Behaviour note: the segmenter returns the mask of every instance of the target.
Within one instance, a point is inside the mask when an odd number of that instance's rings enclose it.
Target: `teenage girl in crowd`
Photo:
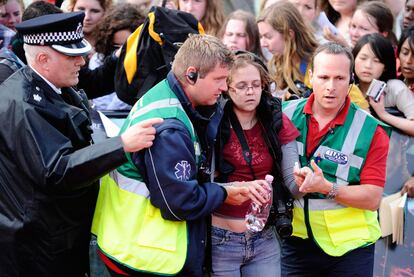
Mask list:
[[[267,89],[269,81],[264,64],[250,53],[244,53],[237,56],[228,78],[228,92],[229,100],[226,105],[220,129],[218,142],[217,165],[218,176],[216,181],[223,183],[264,179],[266,174],[274,175],[273,190],[279,189],[282,185],[296,187],[293,177],[293,167],[298,158],[295,139],[299,134],[297,130],[292,123],[281,111],[281,101],[271,96]],[[275,277],[280,275],[280,246],[276,233],[272,226],[265,227],[262,231],[251,233],[246,229],[245,216],[251,201],[247,201],[240,206],[224,205],[213,214],[212,221],[212,264],[213,276]],[[247,162],[243,154],[247,151],[246,147],[250,153],[251,161]],[[242,146],[240,137],[243,137],[247,147]]]
[[[16,32],[15,25],[21,22],[22,20],[22,16],[24,9],[24,5],[23,0],[6,0],[4,5],[5,13],[2,13],[1,16],[0,20],[1,24],[3,24],[7,27]]]
[[[291,99],[292,95],[301,96],[301,93],[293,81],[299,81],[309,86],[308,66],[312,55],[317,46],[317,43],[310,28],[304,22],[301,15],[293,4],[285,1],[281,1],[274,4],[262,11],[257,20],[261,41],[261,46],[268,49],[274,56],[269,63],[269,71],[272,78],[276,83],[276,94],[284,99]]]
[[[93,37],[96,42],[95,50],[96,52],[92,57],[89,63],[89,68],[93,69],[103,64],[105,58],[111,55],[124,44],[131,33],[143,23],[145,18],[143,14],[136,5],[126,3],[122,4],[118,4],[110,8],[96,26],[93,32]],[[122,101],[117,97],[115,91],[114,93],[93,99],[92,101],[96,110],[128,110],[132,107]]]
[[[369,2],[365,2],[359,5],[358,6],[352,17],[349,31],[351,40],[352,48],[360,38],[364,35],[372,33],[379,33],[391,41],[391,42],[397,49],[397,43],[396,38],[393,32],[393,28],[394,20],[393,15],[391,11],[387,5],[381,2],[377,1],[371,1]]]
[[[414,26],[411,26],[404,30],[401,36],[398,47],[398,52],[397,52],[400,62],[400,70],[401,74],[400,77],[404,82],[411,90],[414,94]]]
[[[179,10],[187,12],[193,14],[196,19],[200,21],[206,33],[211,35],[218,36],[219,31],[225,18],[223,13],[222,0],[175,0],[175,4]]]
[[[289,0],[291,3],[295,5],[302,17],[304,21],[308,26],[312,26],[313,22],[315,18],[318,14],[317,0]]]
[[[409,26],[414,24],[414,0],[406,0],[405,3],[403,17],[402,24],[404,29],[408,28]]]
[[[389,54],[393,49],[391,43],[381,35],[377,34],[369,34],[364,36],[358,41],[353,50],[355,61],[355,76],[361,90],[365,94],[373,78],[386,82],[387,85],[384,94],[378,103],[370,99],[370,106],[375,112],[378,118],[401,131],[409,136],[414,136],[414,95],[410,89],[401,81],[396,79],[395,60],[394,56]],[[387,179],[392,180],[397,180],[398,183],[405,182],[401,192],[407,192],[410,197],[414,197],[414,177],[410,177],[410,173],[407,168],[407,162],[405,154],[407,150],[407,143],[400,143],[408,139],[403,137],[398,133],[393,131],[390,141],[390,147],[389,152],[394,154],[388,156],[387,167]],[[384,107],[396,107],[403,115],[403,117],[395,116],[386,111]],[[400,51],[411,58],[411,54],[408,54],[410,46],[406,45],[407,49],[403,46]],[[401,61],[402,66],[406,67],[406,60]],[[411,31],[405,30],[404,34],[407,35]],[[407,41],[407,37],[401,39],[402,42]],[[395,153],[401,153],[400,155]]]
[[[364,2],[358,6],[351,20],[350,30],[351,44],[351,48],[355,46],[356,42],[364,35],[372,33],[378,33],[382,35],[386,38],[392,43],[397,64],[397,69],[399,65],[399,61],[397,58],[397,40],[393,30],[394,18],[391,9],[385,4],[379,1],[370,1],[368,2]]]
[[[251,52],[255,54],[261,58],[264,58],[262,52],[260,44],[260,39],[259,32],[256,21],[255,17],[251,13],[241,10],[236,10],[228,15],[219,34],[219,36],[224,44],[230,49],[234,51],[241,50],[245,50]]]
[[[319,15],[318,0],[288,0],[295,5],[299,11],[305,23],[307,23],[310,27],[313,33],[316,40],[319,44],[323,44],[329,41],[324,38],[323,32],[323,28],[316,22],[316,20]]]
[[[363,2],[365,0],[348,0],[344,1],[332,0],[320,0],[320,9],[325,12],[327,16],[331,23],[335,25],[339,32],[338,34],[335,34],[330,31],[329,28],[324,28],[324,35],[326,39],[348,46],[352,43],[351,42],[349,31],[350,22],[353,14],[356,9],[357,5]]]
[[[82,11],[85,13],[85,17],[83,21],[83,32],[86,40],[94,47],[95,43],[92,32],[99,20],[105,15],[105,11],[110,8],[112,4],[112,0],[69,0],[68,7],[67,7],[69,11]]]
[[[353,54],[355,58],[355,79],[362,93],[366,95],[369,87],[373,79],[381,80],[386,83],[386,88],[383,95],[377,103],[372,98],[368,98],[370,106],[375,113],[377,117],[386,123],[400,130],[410,136],[414,136],[414,95],[404,83],[396,78],[396,63],[394,55],[390,55],[393,51],[393,47],[389,40],[388,40],[378,33],[374,33],[363,36],[356,44],[353,50]],[[395,116],[389,113],[384,109],[387,107],[396,107],[399,111],[403,113],[404,117]]]

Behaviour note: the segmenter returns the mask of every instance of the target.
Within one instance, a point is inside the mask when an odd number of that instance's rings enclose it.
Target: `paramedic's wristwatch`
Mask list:
[[[337,197],[338,191],[338,185],[336,183],[332,182],[332,188],[326,196],[327,199],[335,199],[336,195]]]

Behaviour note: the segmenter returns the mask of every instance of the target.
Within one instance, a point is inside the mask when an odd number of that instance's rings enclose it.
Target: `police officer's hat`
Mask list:
[[[57,51],[69,56],[80,56],[89,53],[92,48],[90,44],[84,39],[83,30],[83,21],[85,14],[82,12],[73,12],[69,13],[62,13],[45,15],[28,20],[16,25],[17,30],[23,37],[24,44],[33,45],[49,46]]]

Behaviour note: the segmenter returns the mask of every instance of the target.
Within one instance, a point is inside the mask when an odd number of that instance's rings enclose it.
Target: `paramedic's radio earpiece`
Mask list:
[[[198,72],[190,72],[186,75],[187,77],[191,82],[193,84],[195,84],[198,78]]]

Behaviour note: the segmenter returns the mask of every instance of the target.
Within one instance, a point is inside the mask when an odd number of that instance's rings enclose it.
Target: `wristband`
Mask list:
[[[338,193],[338,189],[339,189],[338,185],[336,183],[332,183],[332,188],[326,196],[326,199],[335,199]]]

